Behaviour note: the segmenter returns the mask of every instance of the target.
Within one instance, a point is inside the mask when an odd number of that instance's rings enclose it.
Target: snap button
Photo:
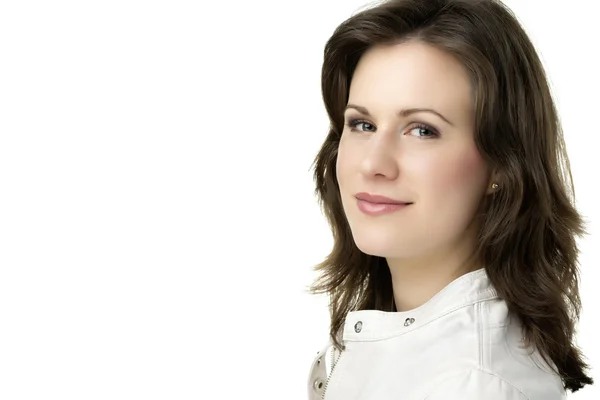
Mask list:
[[[356,333],[360,333],[362,329],[362,325],[363,325],[362,321],[358,321],[355,325],[354,328]]]
[[[405,327],[409,326],[416,321],[415,320],[414,318],[407,318],[405,321],[404,325]]]
[[[320,379],[317,378],[314,382],[313,385],[314,390],[318,392],[321,391],[324,385],[324,382]]]

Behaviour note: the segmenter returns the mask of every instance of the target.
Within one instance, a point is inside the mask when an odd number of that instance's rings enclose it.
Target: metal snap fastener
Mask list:
[[[313,385],[314,390],[318,392],[322,390],[324,385],[324,382],[320,379],[317,378],[314,382]]]
[[[321,362],[321,358],[317,359],[317,364],[320,364]]]
[[[404,325],[405,327],[409,326],[416,321],[415,320],[414,318],[407,318],[405,321]]]
[[[356,333],[360,333],[362,329],[362,325],[363,325],[362,321],[358,321],[355,325],[354,328]]]

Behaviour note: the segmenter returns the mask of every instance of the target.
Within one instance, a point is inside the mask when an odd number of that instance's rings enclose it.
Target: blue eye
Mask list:
[[[434,137],[438,136],[437,132],[432,128],[426,125],[422,124],[417,124],[410,128],[409,132],[415,131],[413,130],[418,130],[419,133],[417,135],[413,135],[411,136],[415,136],[423,138],[427,138]]]
[[[363,120],[352,120],[346,125],[349,126],[351,129],[351,131],[356,131],[356,128],[357,126],[362,124],[364,126],[369,127],[372,129],[374,128],[374,125],[373,125],[367,121]],[[360,130],[359,128],[359,131],[363,131],[365,130]],[[367,130],[370,131],[372,132],[372,130]]]

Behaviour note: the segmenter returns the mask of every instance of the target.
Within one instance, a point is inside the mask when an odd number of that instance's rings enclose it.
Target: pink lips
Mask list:
[[[357,205],[360,210],[366,214],[371,215],[378,215],[390,213],[400,210],[408,206],[413,203],[392,199],[384,196],[371,194],[362,192],[355,195],[357,199]]]

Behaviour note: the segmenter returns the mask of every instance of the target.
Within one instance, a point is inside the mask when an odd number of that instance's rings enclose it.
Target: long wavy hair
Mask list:
[[[455,56],[469,72],[476,109],[475,142],[484,159],[499,173],[502,189],[486,200],[482,226],[478,236],[478,252],[493,285],[509,307],[522,321],[526,345],[534,346],[561,377],[565,388],[573,392],[594,381],[584,372],[588,367],[574,342],[575,326],[579,318],[581,305],[578,287],[578,252],[576,237],[585,234],[583,219],[575,208],[573,182],[559,119],[542,64],[531,41],[513,13],[498,0],[390,0],[360,11],[339,25],[325,45],[322,72],[322,95],[330,121],[329,131],[313,163],[317,199],[332,230],[334,242],[332,250],[325,260],[313,268],[319,274],[309,290],[312,294],[328,294],[331,320],[330,335],[335,346],[343,351],[341,334],[348,311],[371,309],[395,312],[390,271],[385,258],[365,254],[357,248],[343,210],[336,173],[337,152],[344,124],[344,110],[347,103],[351,79],[361,55],[372,46],[417,41],[434,46]]]

